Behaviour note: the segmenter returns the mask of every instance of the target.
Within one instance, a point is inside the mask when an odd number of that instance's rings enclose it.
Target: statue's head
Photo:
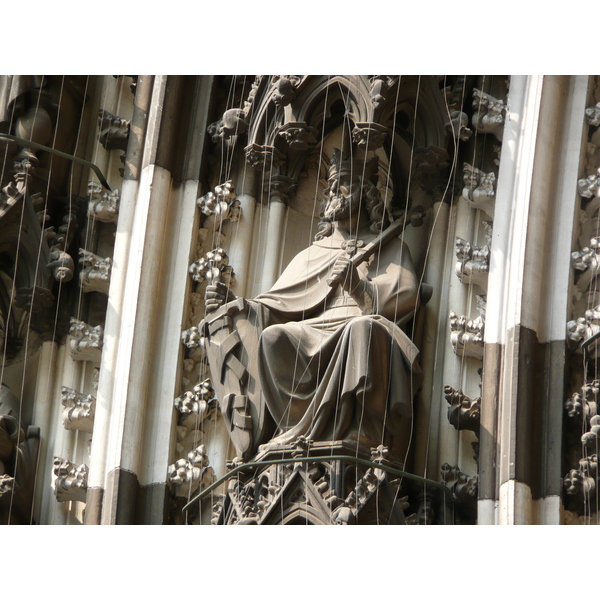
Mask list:
[[[321,239],[331,234],[333,229],[333,223],[346,219],[362,211],[370,223],[370,227],[373,232],[379,232],[387,223],[384,202],[377,187],[378,169],[378,161],[377,156],[369,160],[352,159],[342,154],[339,149],[334,149],[328,172],[328,185],[324,193],[324,199],[321,207],[319,229],[315,239]]]

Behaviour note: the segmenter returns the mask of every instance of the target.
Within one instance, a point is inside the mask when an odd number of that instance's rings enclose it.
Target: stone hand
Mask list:
[[[360,279],[356,268],[348,256],[340,256],[334,264],[328,284],[331,281],[341,284],[344,290],[350,294]]]
[[[212,313],[225,303],[233,299],[232,295],[226,285],[221,282],[216,282],[216,283],[208,285],[205,292],[205,303],[206,313]]]

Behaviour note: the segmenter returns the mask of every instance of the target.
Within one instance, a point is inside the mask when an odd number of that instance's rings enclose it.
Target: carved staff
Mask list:
[[[410,222],[416,227],[420,226],[423,222],[424,214],[422,207],[418,206],[413,210],[408,219],[397,219],[373,240],[351,258],[351,262],[355,268],[366,261],[382,247],[395,237],[399,236],[403,231],[406,225]],[[340,282],[341,274],[327,279],[327,283],[331,288]]]

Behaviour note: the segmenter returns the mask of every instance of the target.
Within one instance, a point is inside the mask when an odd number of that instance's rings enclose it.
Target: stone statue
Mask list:
[[[346,158],[336,149],[329,168],[327,188],[321,210],[321,221],[315,242],[292,260],[272,289],[251,301],[234,298],[223,283],[214,283],[205,290],[207,316],[201,324],[218,398],[233,442],[242,458],[248,458],[252,453],[284,446],[305,437],[315,442],[348,441],[367,449],[384,443],[399,454],[407,449],[413,397],[419,387],[421,372],[417,363],[418,350],[399,325],[408,321],[417,309],[419,286],[408,247],[399,238],[400,226],[381,243],[382,232],[390,231],[382,197],[376,187],[377,159],[366,162]],[[361,254],[369,248],[373,254],[361,263]]]
[[[36,463],[39,437],[39,427],[28,427],[27,434],[20,423],[19,404],[18,399],[3,382],[0,387],[0,524],[26,524],[30,522],[35,468]]]

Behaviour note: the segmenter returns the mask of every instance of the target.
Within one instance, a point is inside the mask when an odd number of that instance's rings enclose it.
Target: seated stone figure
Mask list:
[[[367,448],[383,444],[406,450],[412,410],[412,399],[420,383],[417,348],[397,324],[410,319],[417,306],[419,287],[409,250],[396,234],[380,246],[376,240],[387,225],[383,201],[376,187],[377,163],[348,160],[335,150],[328,173],[329,184],[321,210],[321,222],[315,242],[291,261],[271,290],[250,301],[233,300],[225,285],[217,283],[206,287],[206,319],[202,325],[212,372],[222,379],[215,382],[225,418],[234,444],[242,457],[248,457],[263,441],[262,451],[295,442],[301,436],[314,441],[349,440]],[[355,258],[375,240],[376,251],[357,267]],[[398,445],[393,438],[403,438]]]

